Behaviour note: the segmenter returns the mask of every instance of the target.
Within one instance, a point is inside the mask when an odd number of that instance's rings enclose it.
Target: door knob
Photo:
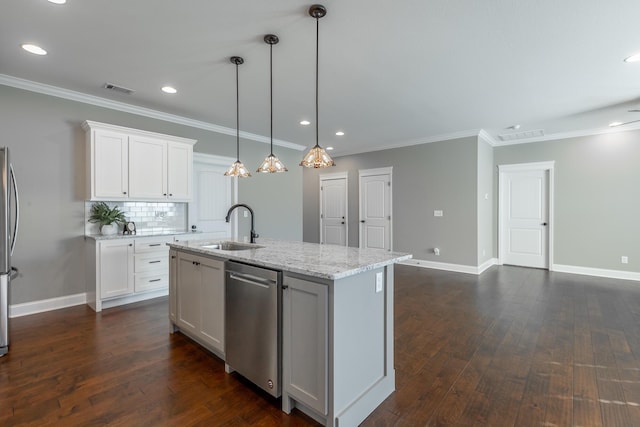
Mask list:
[[[547,226],[547,222],[545,222],[540,225],[544,226]]]
[[[341,224],[345,224],[344,220],[343,222],[342,220]]]
[[[365,220],[360,220],[361,223],[365,223]]]

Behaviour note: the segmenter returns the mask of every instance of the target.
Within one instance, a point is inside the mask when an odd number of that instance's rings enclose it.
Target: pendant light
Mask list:
[[[239,177],[250,177],[250,174],[243,164],[239,159],[239,89],[238,66],[244,63],[243,58],[238,56],[234,56],[230,58],[230,62],[236,64],[236,98],[237,136],[236,140],[237,144],[237,159],[224,174],[224,176]]]
[[[315,94],[316,120],[316,144],[304,157],[299,166],[318,168],[323,168],[336,165],[332,159],[319,144],[318,105],[318,101],[319,47],[319,19],[326,15],[326,8],[321,5],[317,4],[311,6],[309,10],[309,15],[316,19],[316,90]]]
[[[273,46],[279,42],[278,36],[272,34],[264,35],[264,40],[270,47],[270,108],[271,112],[270,119],[271,130],[270,132],[271,136],[270,141],[270,155],[266,157],[263,162],[257,170],[257,172],[268,173],[274,173],[285,172],[289,170],[284,165],[273,153],[273,76],[272,78],[273,70],[272,52]]]

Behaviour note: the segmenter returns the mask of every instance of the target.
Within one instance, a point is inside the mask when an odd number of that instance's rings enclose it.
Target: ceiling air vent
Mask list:
[[[134,93],[136,91],[124,87],[109,83],[105,83],[102,87],[108,90],[125,94],[130,95]]]
[[[498,135],[499,139],[503,141],[512,141],[516,140],[533,138],[540,137],[544,136],[544,129],[538,129],[536,130],[531,130],[519,132],[503,134]]]

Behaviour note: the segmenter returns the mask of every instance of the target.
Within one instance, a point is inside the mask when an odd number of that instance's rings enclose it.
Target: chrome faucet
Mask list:
[[[228,224],[230,220],[230,216],[232,212],[235,208],[242,207],[246,208],[250,213],[251,215],[251,224],[250,239],[250,243],[255,243],[255,239],[259,237],[259,235],[255,232],[254,227],[254,212],[248,205],[241,203],[234,205],[230,207],[227,213],[225,220]]]

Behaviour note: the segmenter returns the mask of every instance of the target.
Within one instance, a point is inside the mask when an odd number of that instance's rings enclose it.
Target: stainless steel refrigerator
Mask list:
[[[8,353],[9,340],[8,327],[9,291],[11,279],[17,276],[19,270],[11,265],[11,258],[15,247],[19,221],[19,209],[18,192],[12,165],[9,158],[9,151],[7,147],[0,147],[0,357]]]

